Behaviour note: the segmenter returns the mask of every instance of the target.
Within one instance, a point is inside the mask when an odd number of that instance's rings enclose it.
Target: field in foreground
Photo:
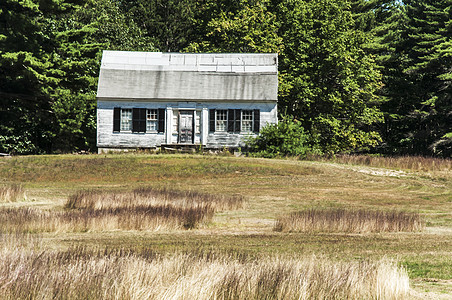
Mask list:
[[[37,274],[65,274],[68,281],[81,283],[87,280],[101,289],[92,288],[93,295],[72,295],[99,298],[104,290],[112,291],[106,298],[124,298],[134,299],[165,296],[177,299],[191,296],[176,293],[178,284],[196,295],[204,286],[205,297],[254,299],[295,298],[414,298],[452,298],[452,169],[450,161],[417,159],[396,161],[378,159],[376,167],[371,159],[315,162],[288,160],[271,160],[213,156],[156,155],[39,156],[0,158],[0,232],[2,261],[11,260],[0,267],[0,289],[2,298],[8,297],[12,299],[31,292],[50,298],[64,291],[71,293],[71,288],[57,281],[42,282]],[[166,278],[151,278],[139,267],[172,270]],[[146,288],[152,280],[159,280],[161,286],[173,286],[171,295],[163,288],[153,291]],[[311,265],[320,266],[307,274],[297,271]],[[312,286],[322,278],[331,285]],[[121,288],[125,286],[136,286],[133,294]],[[27,272],[24,268],[31,261],[36,268]],[[95,276],[109,269],[102,280]],[[221,281],[208,276],[212,273],[221,276]],[[108,264],[122,265],[118,270]],[[261,272],[250,272],[254,267]],[[192,274],[205,274],[197,278]],[[318,291],[315,295],[305,291]]]

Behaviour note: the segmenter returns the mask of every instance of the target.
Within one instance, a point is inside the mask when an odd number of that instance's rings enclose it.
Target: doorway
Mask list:
[[[179,143],[184,144],[193,144],[193,140],[194,136],[193,134],[194,122],[194,112],[192,111],[179,111]]]

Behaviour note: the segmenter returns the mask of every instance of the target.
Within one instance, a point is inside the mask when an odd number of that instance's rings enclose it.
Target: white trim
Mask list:
[[[116,102],[130,102],[132,106],[134,102],[144,102],[148,103],[153,102],[151,103],[160,102],[174,102],[178,103],[182,102],[187,103],[179,98],[162,98],[158,99],[154,98],[138,98],[116,97],[101,97],[97,96],[96,99],[97,101]],[[277,103],[277,99],[242,99],[238,100],[224,99],[192,99],[190,100],[196,103],[207,103],[207,102],[211,103],[215,102],[216,103],[227,103],[239,104],[262,103]],[[180,107],[183,109],[193,109],[193,107],[189,108],[185,107]]]
[[[205,146],[207,145],[208,133],[208,128],[209,122],[208,118],[209,118],[208,114],[208,110],[207,106],[202,108],[201,121],[200,127],[201,131],[201,144]]]
[[[173,112],[173,108],[171,107],[167,107],[166,110],[165,126],[166,142],[167,144],[171,144],[172,142],[172,126]]]

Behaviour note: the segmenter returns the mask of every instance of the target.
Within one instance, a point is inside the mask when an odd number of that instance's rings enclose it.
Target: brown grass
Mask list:
[[[142,187],[135,189],[131,192],[87,191],[80,191],[69,197],[65,205],[66,208],[75,209],[75,208],[84,209],[106,209],[122,207],[149,206],[167,206],[169,205],[182,208],[203,206],[208,206],[216,211],[242,208],[244,203],[244,198],[239,195],[218,195],[196,192],[198,191],[186,191],[172,190],[164,188]]]
[[[331,161],[345,164],[356,165],[362,165],[374,167],[380,167],[398,169],[427,172],[438,171],[452,171],[452,159],[435,158],[429,157],[413,156],[386,157],[363,155],[347,155],[337,155],[336,157],[332,158],[311,157],[312,160]]]
[[[213,218],[214,211],[242,207],[244,198],[240,196],[227,196],[213,195],[189,191],[175,191],[166,189],[140,188],[129,192],[80,191],[69,197],[65,205],[65,211],[51,210],[46,210],[35,208],[5,208],[0,211],[0,232],[76,232],[114,230],[118,229],[127,230],[161,230],[192,229],[208,223]]]
[[[115,230],[119,229],[126,230],[162,230],[191,229],[208,222],[212,219],[214,211],[208,206],[200,207],[180,208],[167,205],[165,206],[141,206],[122,208],[118,208],[95,210],[79,210],[61,211],[43,210],[36,208],[8,208],[0,210],[0,232],[77,232],[94,231]]]
[[[20,201],[25,199],[25,191],[22,186],[22,185],[15,184],[11,184],[6,186],[0,187],[0,203],[3,202],[15,202]]]
[[[419,214],[399,211],[386,211],[347,209],[312,209],[293,213],[287,216],[279,218],[276,223],[274,229],[275,231],[294,232],[335,232],[358,233],[383,232],[414,232],[421,231],[425,225]]]
[[[152,252],[135,253],[122,250],[109,250],[99,251],[78,247],[65,250],[50,250],[46,251],[33,248],[12,247],[0,249],[0,299],[248,299],[401,299],[407,297],[409,292],[409,281],[406,271],[390,260],[351,262],[337,262],[313,256],[297,259],[274,257],[264,257],[258,260],[238,260],[228,256],[173,254],[159,256]]]
[[[429,290],[433,292],[451,294],[451,288],[442,288],[435,280],[449,280],[452,269],[450,254],[452,220],[451,215],[451,171],[433,172],[407,172],[407,176],[369,175],[360,171],[372,168],[336,164],[333,160],[323,163],[293,160],[274,160],[210,156],[154,155],[98,155],[84,156],[61,155],[14,157],[0,162],[0,176],[3,184],[12,183],[22,184],[26,189],[28,203],[1,204],[0,207],[33,207],[40,212],[63,211],[62,204],[69,194],[80,189],[132,189],[145,185],[173,187],[184,190],[194,190],[223,195],[240,194],[247,197],[246,209],[215,214],[213,222],[206,227],[203,222],[197,225],[200,230],[154,231],[160,228],[140,231],[104,231],[99,227],[87,233],[71,232],[70,223],[58,233],[42,234],[49,249],[63,249],[77,245],[93,246],[100,244],[104,247],[151,249],[161,254],[179,251],[190,253],[195,249],[206,251],[214,249],[220,253],[239,255],[291,255],[295,253],[324,255],[334,260],[353,261],[368,258],[377,261],[385,255],[391,258],[397,258],[406,267],[415,285],[421,282],[427,284],[418,291]],[[311,234],[299,233],[283,234],[271,231],[277,217],[313,207],[352,207],[378,210],[421,211],[429,227],[422,233],[344,234],[330,233]],[[110,228],[119,228],[114,223]],[[84,210],[77,208],[66,211]]]

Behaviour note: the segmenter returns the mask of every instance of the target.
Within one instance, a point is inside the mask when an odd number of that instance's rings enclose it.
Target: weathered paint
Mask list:
[[[140,148],[157,147],[163,144],[178,144],[178,139],[177,126],[174,126],[174,122],[177,122],[177,114],[180,109],[185,110],[189,109],[177,102],[141,102],[119,101],[102,101],[98,100],[97,121],[98,125],[97,132],[97,143],[99,148]],[[252,133],[239,133],[219,132],[209,133],[209,122],[208,109],[238,109],[247,110],[260,109],[260,128],[269,123],[277,123],[277,107],[275,103],[259,103],[237,102],[232,103],[224,102],[205,102],[203,103],[197,103],[190,109],[196,112],[195,117],[198,122],[199,131],[195,129],[195,144],[202,144],[210,148],[235,147],[244,146],[244,140],[250,136],[256,136]],[[165,133],[149,132],[144,133],[118,132],[113,133],[113,107],[130,108],[141,108],[154,109],[163,108],[167,109],[166,118]]]
[[[190,54],[168,53],[154,53],[138,52],[104,51],[100,71],[97,97],[107,99],[156,99],[163,100],[180,99],[197,101],[202,100],[277,101],[277,54]],[[203,68],[208,66],[212,68]]]
[[[266,124],[277,122],[277,91],[278,87],[276,54],[193,54],[104,51],[101,66],[97,97],[98,101],[97,122],[97,142],[99,149],[158,147],[163,144],[174,144],[179,142],[178,124],[180,111],[193,111],[194,123],[194,144],[201,144],[210,148],[235,147],[242,146],[246,138],[256,133],[209,132],[209,109],[223,109],[260,110],[260,129]],[[114,107],[128,108],[165,109],[165,132],[153,132],[140,133],[124,132],[113,132],[113,111]]]

